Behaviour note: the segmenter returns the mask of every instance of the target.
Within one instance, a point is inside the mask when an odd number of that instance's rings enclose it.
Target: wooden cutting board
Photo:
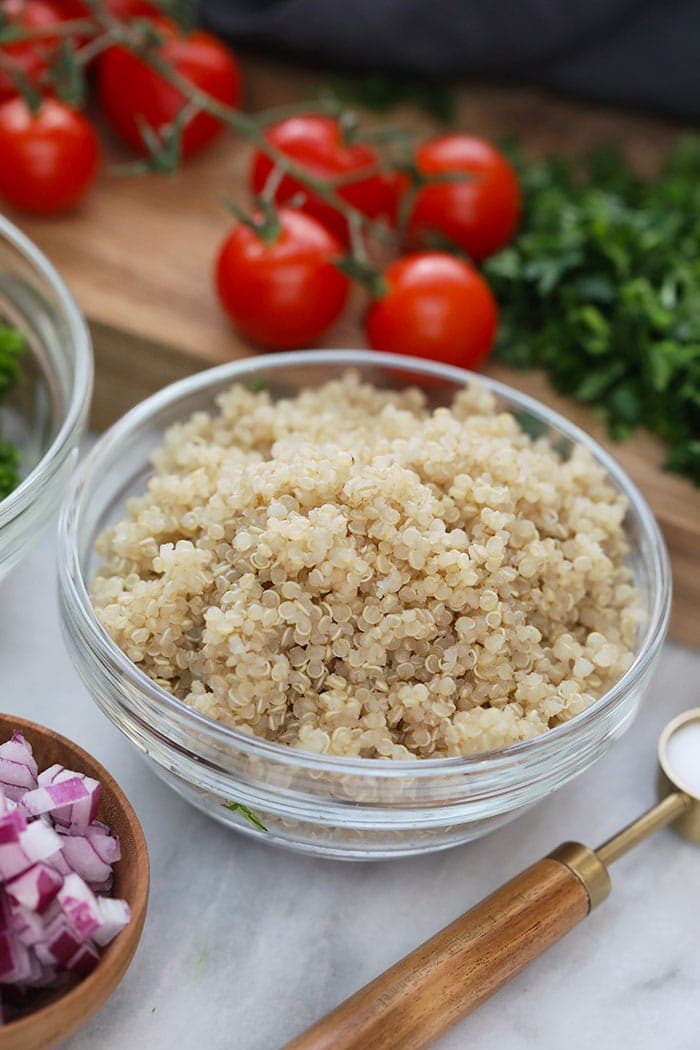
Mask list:
[[[228,136],[171,178],[152,176],[131,179],[105,171],[96,190],[76,215],[52,221],[11,215],[44,250],[64,276],[91,323],[97,368],[93,423],[105,427],[141,398],[193,370],[252,353],[253,349],[233,331],[216,303],[210,274],[217,247],[231,222],[219,202],[223,195],[244,200],[249,151],[242,141]],[[653,173],[680,129],[662,121],[559,100],[533,90],[470,85],[457,92],[457,127],[492,137],[516,134],[533,155],[551,151],[576,151],[601,142],[622,143],[639,170]],[[612,446],[614,454],[644,492],[662,525],[672,556],[675,588],[672,636],[700,647],[700,632],[694,619],[700,606],[700,491],[681,478],[662,472],[663,448],[650,435],[640,434],[625,444]],[[325,75],[257,59],[244,62],[248,109],[255,110],[315,96]],[[488,372],[557,408],[607,445],[604,432],[590,411],[555,396],[542,375],[517,373],[493,364]],[[361,295],[354,308],[323,341],[328,347],[364,346],[360,323]],[[367,117],[374,123],[410,123],[420,133],[430,134],[436,127],[425,115],[401,106],[387,118]],[[105,135],[106,161],[124,161],[124,153]]]

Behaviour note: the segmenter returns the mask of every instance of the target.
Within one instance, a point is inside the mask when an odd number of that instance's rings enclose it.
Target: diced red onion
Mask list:
[[[96,895],[111,894],[113,887],[114,880],[112,874],[108,879],[101,883],[95,883],[91,884],[90,888]]]
[[[59,964],[64,966],[74,957],[84,940],[78,936],[64,924],[58,928],[50,938],[37,947],[37,956],[48,965]]]
[[[51,808],[42,810],[44,812],[50,812],[55,824],[67,828],[71,833],[84,834],[95,819],[99,805],[101,786],[97,781],[81,773],[68,770],[58,764],[39,776],[39,785],[60,800],[61,785],[72,783],[76,779],[81,781],[85,790],[75,798],[67,798]]]
[[[83,978],[93,971],[99,961],[99,957],[96,948],[88,942],[81,946],[73,957],[66,963],[67,969],[79,977]]]
[[[100,916],[95,896],[80,876],[74,873],[64,878],[63,884],[57,894],[57,898],[64,914],[78,934],[84,939],[91,936],[100,926]]]
[[[65,857],[61,849],[58,852],[47,858],[46,863],[52,867],[63,876],[69,875],[72,870]]]
[[[64,887],[65,881],[55,870],[42,862],[38,862],[20,874],[13,877],[5,882],[5,890],[10,901],[40,914],[45,911],[51,902]]]
[[[0,819],[0,844],[19,842],[19,835],[27,826],[27,821],[19,808],[10,811]]]
[[[64,836],[62,853],[72,870],[90,885],[103,883],[111,876],[111,864],[104,862],[87,836]]]
[[[12,929],[15,935],[28,947],[38,944],[45,938],[46,930],[45,917],[20,905],[15,905],[12,914]]]
[[[0,746],[0,786],[7,797],[16,802],[27,791],[37,786],[37,767],[31,748],[20,732],[15,731],[10,739]]]
[[[9,799],[0,785],[0,818],[3,817],[17,806],[17,803]]]
[[[101,922],[99,929],[94,933],[92,938],[97,945],[103,946],[109,943],[129,922],[131,918],[131,912],[128,904],[125,900],[103,897],[98,899],[98,906]]]
[[[113,881],[113,866],[121,857],[119,840],[105,824],[96,819],[101,787],[95,779],[56,764],[39,773],[29,743],[17,731],[0,749],[0,991],[9,987],[13,995],[0,1003],[0,1025],[12,1019],[28,988],[52,987],[67,979],[85,977],[99,962],[98,948],[107,945],[131,920],[127,902],[94,894],[111,892]]]
[[[121,849],[119,837],[93,832],[89,827],[87,837],[95,851],[102,861],[111,867],[121,859]]]
[[[30,975],[32,969],[28,950],[19,939],[8,933],[3,933],[0,937],[0,982],[7,984],[23,984]]]
[[[32,749],[30,745],[19,730],[15,730],[10,739],[0,746],[0,756],[21,764],[25,765],[29,771],[35,783],[38,783],[38,767],[34,757]]]
[[[64,780],[45,787],[39,787],[24,794],[20,801],[20,807],[27,816],[34,817],[50,812],[57,822],[67,824],[71,821],[69,816],[66,821],[58,819],[58,812],[64,809],[71,809],[73,804],[84,799],[88,796],[88,790],[82,778],[73,776]]]
[[[109,826],[95,819],[90,825],[88,829],[88,835],[110,835],[110,830]]]
[[[42,821],[32,821],[20,834],[19,839],[21,847],[31,862],[45,861],[61,850],[62,846],[61,840],[54,830],[47,824]]]
[[[40,786],[46,786],[52,784],[57,776],[61,774],[65,771],[65,767],[57,763],[38,773],[37,778],[37,784]]]

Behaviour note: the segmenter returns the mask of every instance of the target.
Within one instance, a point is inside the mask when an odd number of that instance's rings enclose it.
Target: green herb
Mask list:
[[[223,807],[232,812],[239,812],[254,826],[258,829],[267,832],[267,828],[249,808],[238,802],[230,801],[225,803],[222,803]]]
[[[372,73],[367,75],[334,79],[329,87],[331,92],[341,103],[358,106],[377,112],[386,112],[401,104],[411,104],[417,106],[442,123],[451,123],[455,116],[455,96],[440,82],[397,74]]]
[[[0,499],[5,498],[17,486],[18,480],[18,470],[20,459],[19,453],[16,446],[8,442],[0,441]]]
[[[669,445],[666,467],[700,484],[700,139],[681,139],[657,180],[643,179],[631,172],[619,153],[601,150],[579,163],[556,158],[532,163],[515,156],[524,192],[524,218],[517,241],[484,264],[484,272],[499,300],[501,316],[497,355],[517,368],[544,368],[558,391],[595,406],[606,420],[612,438],[625,439],[641,424]]]
[[[0,322],[0,404],[5,401],[18,381],[20,372],[19,361],[25,347],[24,338],[20,332]],[[19,450],[12,443],[0,440],[0,499],[5,498],[17,486],[19,479],[18,469],[20,460]]]

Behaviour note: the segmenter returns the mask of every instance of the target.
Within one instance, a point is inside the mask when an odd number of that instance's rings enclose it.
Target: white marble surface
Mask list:
[[[3,670],[2,709],[45,722],[84,745],[113,772],[131,799],[144,825],[152,863],[152,895],[142,944],[127,975],[107,1005],[67,1045],[70,1050],[273,1050],[496,886],[568,837],[594,845],[654,800],[655,738],[671,715],[700,702],[700,655],[667,645],[647,703],[631,731],[602,762],[515,823],[480,842],[429,857],[368,864],[352,864],[311,859],[267,847],[237,836],[190,808],[148,772],[135,750],[93,705],[71,665],[61,642],[56,601],[52,535],[0,587],[0,652]],[[629,1047],[638,1050],[699,1050],[700,1030],[700,852],[666,830],[613,867],[613,895],[595,914],[514,982],[437,1044],[441,1050],[545,1050]]]

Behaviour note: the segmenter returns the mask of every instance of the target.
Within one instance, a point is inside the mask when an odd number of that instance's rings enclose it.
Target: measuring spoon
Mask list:
[[[605,900],[611,888],[608,866],[652,833],[671,823],[681,835],[700,846],[700,707],[677,716],[663,729],[658,746],[660,802],[594,850],[577,842],[567,842],[518,875],[390,968],[289,1044],[284,1050],[417,1050],[426,1047],[525,968]]]

